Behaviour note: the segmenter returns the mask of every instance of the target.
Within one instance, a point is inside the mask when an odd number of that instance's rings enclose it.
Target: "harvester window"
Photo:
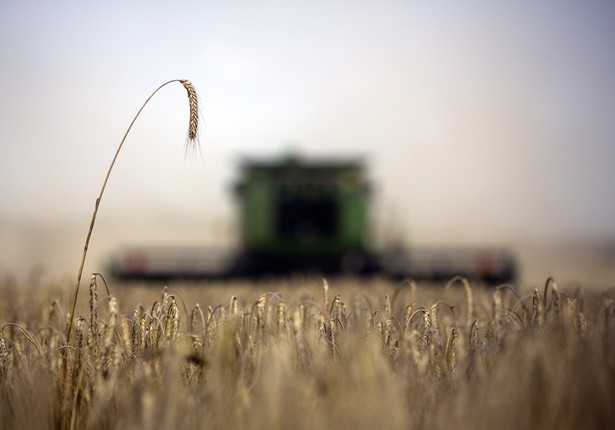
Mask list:
[[[277,232],[280,237],[300,239],[331,237],[336,235],[338,228],[338,203],[332,190],[317,185],[303,186],[285,185],[280,187],[279,198],[277,206]]]

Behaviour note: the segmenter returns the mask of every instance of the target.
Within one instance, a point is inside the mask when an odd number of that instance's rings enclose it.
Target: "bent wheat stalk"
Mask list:
[[[74,296],[66,336],[66,342],[69,343],[70,339],[73,319],[82,275],[89,244],[97,215],[101,200],[111,173],[120,151],[132,127],[142,111],[148,103],[158,91],[167,85],[177,81],[182,84],[187,92],[189,104],[189,124],[186,142],[186,150],[193,149],[198,146],[198,125],[199,121],[198,100],[197,94],[191,82],[187,80],[174,79],[164,83],[157,88],[146,100],[132,120],[123,137],[117,149],[110,165],[108,169],[98,196],[96,200],[94,209],[86,238],[83,252],[78,272],[76,283]]]

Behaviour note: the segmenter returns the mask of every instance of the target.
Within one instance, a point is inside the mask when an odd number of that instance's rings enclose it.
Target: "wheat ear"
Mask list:
[[[66,336],[66,342],[69,343],[70,339],[73,319],[82,275],[89,244],[100,204],[103,195],[109,178],[120,151],[132,127],[143,110],[148,103],[158,91],[167,85],[176,82],[182,83],[187,92],[190,112],[189,115],[189,125],[187,137],[187,145],[195,147],[198,145],[198,125],[199,121],[198,100],[197,94],[191,82],[187,80],[174,79],[164,83],[157,88],[146,100],[132,120],[121,141],[117,149],[107,172],[98,196],[95,202],[95,206],[86,238],[83,252],[78,272],[72,306]]]

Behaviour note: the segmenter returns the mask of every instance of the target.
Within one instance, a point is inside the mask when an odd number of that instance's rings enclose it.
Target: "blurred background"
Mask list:
[[[186,94],[180,84],[166,87],[152,100],[132,130],[110,180],[98,217],[84,273],[101,270],[108,256],[119,247],[136,243],[227,247],[236,240],[236,222],[231,190],[241,156],[271,157],[290,151],[311,156],[363,156],[374,188],[373,235],[377,246],[400,239],[413,246],[504,245],[516,251],[521,267],[521,285],[532,286],[552,274],[558,281],[610,287],[615,283],[615,180],[612,171],[615,160],[615,3],[606,1],[414,2],[397,1],[119,2],[98,3],[25,1],[0,4],[0,277],[17,276],[75,277],[94,203],[110,160],[128,124],[147,96],[160,84],[174,78],[190,79],[199,93],[203,118],[200,154],[187,156],[184,147],[188,118]]]

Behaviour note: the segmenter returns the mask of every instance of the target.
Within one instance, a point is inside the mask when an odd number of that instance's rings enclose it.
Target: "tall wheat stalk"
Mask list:
[[[146,100],[132,120],[123,137],[117,149],[110,165],[108,169],[98,196],[96,200],[94,209],[86,238],[81,261],[79,266],[71,312],[66,335],[67,344],[70,340],[72,325],[82,275],[89,244],[100,204],[103,195],[109,178],[120,151],[132,127],[142,111],[148,103],[158,91],[167,85],[174,82],[178,82],[182,84],[187,92],[189,103],[189,124],[186,143],[187,145],[186,150],[195,148],[198,144],[198,125],[199,121],[198,100],[197,94],[191,82],[187,80],[174,79],[164,83],[157,88]]]

